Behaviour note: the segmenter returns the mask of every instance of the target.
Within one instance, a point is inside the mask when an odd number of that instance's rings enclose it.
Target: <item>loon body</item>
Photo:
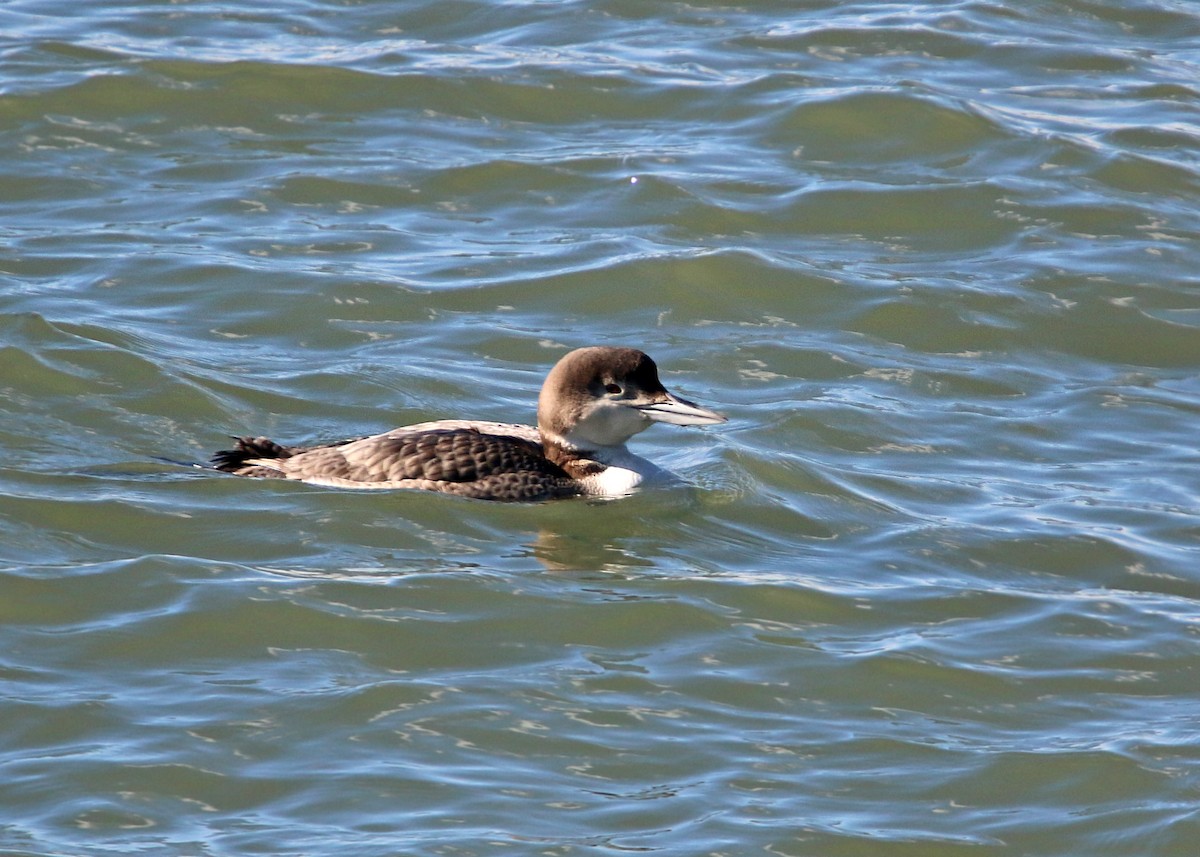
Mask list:
[[[569,352],[554,366],[544,382],[538,401],[538,426],[466,420],[443,420],[410,425],[367,437],[313,447],[286,447],[264,437],[235,437],[235,447],[212,456],[215,468],[241,476],[292,479],[320,485],[358,489],[420,489],[490,500],[532,501],[579,495],[609,497],[626,495],[646,480],[664,472],[624,448],[628,439],[657,421],[677,425],[709,425],[726,421],[726,417],[668,393],[659,379],[655,362],[642,352],[632,348],[588,347]]]

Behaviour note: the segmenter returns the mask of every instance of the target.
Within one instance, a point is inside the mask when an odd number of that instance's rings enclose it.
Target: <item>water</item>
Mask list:
[[[1200,409],[1200,7],[1184,2],[742,3],[159,3],[64,4],[14,0],[0,7],[0,690],[0,847],[6,855],[371,855],[614,854],[953,857],[961,855],[1192,855],[1200,832],[1200,511],[1196,427]],[[527,422],[544,372],[570,346],[636,344],[659,360],[667,387],[731,416],[714,430],[652,429],[632,444],[691,483],[614,502],[505,506],[418,494],[364,494],[225,478],[169,463],[202,460],[235,432],[297,442],[346,437],[446,415]]]

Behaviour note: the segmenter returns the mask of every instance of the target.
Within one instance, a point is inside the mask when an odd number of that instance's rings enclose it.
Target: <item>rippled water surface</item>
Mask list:
[[[4,855],[779,855],[784,856],[1195,855],[1200,827],[1200,5],[1182,0],[912,3],[488,2],[8,2],[0,7],[0,843]],[[348,437],[446,415],[529,422],[544,373],[569,347],[634,344],[657,358],[668,388],[730,415],[710,430],[655,427],[632,444],[689,482],[614,502],[501,505],[416,493],[361,493],[238,479],[187,467],[243,432],[296,442]]]

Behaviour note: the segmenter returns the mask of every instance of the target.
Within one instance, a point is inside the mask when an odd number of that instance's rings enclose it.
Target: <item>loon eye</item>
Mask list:
[[[617,395],[621,394],[622,390],[621,386],[615,383],[608,383],[605,388],[606,392],[610,394]]]

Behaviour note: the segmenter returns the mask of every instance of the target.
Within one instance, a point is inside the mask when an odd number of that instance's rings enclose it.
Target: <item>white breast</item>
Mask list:
[[[643,484],[669,480],[671,475],[645,459],[630,453],[622,447],[604,449],[595,459],[606,465],[605,469],[598,473],[584,477],[581,481],[586,494],[594,496],[615,498],[630,494]]]

